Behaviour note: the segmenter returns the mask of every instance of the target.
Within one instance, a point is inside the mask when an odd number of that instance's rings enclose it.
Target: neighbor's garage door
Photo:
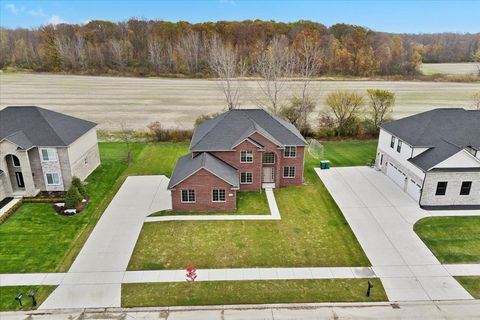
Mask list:
[[[387,176],[390,178],[403,190],[405,185],[405,180],[406,176],[403,173],[390,163],[389,164],[387,171]]]
[[[414,181],[413,179],[409,179],[407,186],[407,192],[411,197],[417,201],[419,200],[421,192],[421,186]]]

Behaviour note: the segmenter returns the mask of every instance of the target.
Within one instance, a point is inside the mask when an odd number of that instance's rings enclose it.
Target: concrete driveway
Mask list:
[[[451,275],[413,231],[413,224],[423,217],[441,215],[480,215],[480,211],[428,211],[420,209],[417,203],[384,174],[367,167],[346,167],[327,170],[316,169],[317,173],[340,208],[373,266],[373,270],[382,281],[390,301],[452,300],[465,299],[473,298]]]
[[[146,216],[154,212],[171,208],[171,200],[170,193],[167,189],[169,179],[164,176],[136,176],[127,178],[103,214],[68,272],[58,287],[39,308],[42,309],[103,307],[108,306],[119,307],[122,280]]]

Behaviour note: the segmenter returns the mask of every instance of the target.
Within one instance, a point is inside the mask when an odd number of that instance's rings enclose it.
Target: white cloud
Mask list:
[[[14,4],[8,4],[4,7],[9,10],[15,15],[17,15],[19,13],[20,9],[21,8],[17,8]]]
[[[30,10],[29,9],[28,14],[32,16],[45,17],[47,16],[42,9],[37,9],[39,10]]]
[[[47,24],[51,25],[55,25],[63,23],[66,23],[66,21],[65,21],[58,16],[56,15],[52,15],[54,16],[51,16],[47,23]]]

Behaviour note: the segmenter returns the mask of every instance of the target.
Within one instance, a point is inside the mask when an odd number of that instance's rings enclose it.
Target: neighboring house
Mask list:
[[[421,207],[427,209],[480,209],[480,111],[457,109],[436,109],[381,125],[376,162],[376,166],[380,169],[414,199],[418,201]]]
[[[178,160],[168,186],[172,196],[172,206],[174,211],[227,211],[236,209],[236,191],[255,190],[259,191],[264,187],[276,187],[301,184],[303,180],[304,156],[304,147],[308,144],[298,130],[291,124],[261,109],[240,109],[226,112],[211,120],[205,122],[197,127],[191,140],[190,149],[191,153]]]
[[[70,186],[72,177],[76,176],[83,180],[100,164],[100,160],[96,134],[95,123],[33,106],[7,107],[0,111],[0,199],[10,196],[34,196],[40,191],[64,191]]]

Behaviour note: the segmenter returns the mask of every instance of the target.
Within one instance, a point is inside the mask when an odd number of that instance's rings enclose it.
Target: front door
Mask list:
[[[22,172],[15,172],[16,179],[17,185],[19,188],[23,188],[25,187],[24,182],[23,176]]]
[[[274,181],[274,167],[264,167],[263,170],[263,182],[266,183],[273,183]]]

